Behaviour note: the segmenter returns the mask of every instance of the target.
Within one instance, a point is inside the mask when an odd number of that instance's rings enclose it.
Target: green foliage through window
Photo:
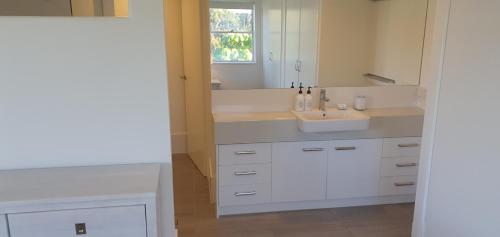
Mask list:
[[[212,8],[210,10],[211,32],[211,42],[212,62],[254,62],[254,49],[253,18],[253,10],[249,9],[234,9]]]

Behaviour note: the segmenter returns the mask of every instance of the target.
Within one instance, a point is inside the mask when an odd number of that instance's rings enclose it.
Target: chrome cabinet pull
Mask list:
[[[400,163],[396,164],[396,167],[400,168],[407,167],[414,167],[418,165],[417,163]]]
[[[253,196],[257,194],[257,192],[256,191],[253,191],[249,192],[238,192],[234,193],[234,196],[237,197],[249,196]]]
[[[244,176],[255,175],[258,173],[255,171],[248,171],[244,172],[235,172],[234,175],[237,176]]]
[[[415,182],[402,182],[400,183],[394,183],[394,186],[398,187],[413,186],[415,185]]]
[[[303,150],[302,148],[303,152],[318,152],[326,150],[323,148],[303,148]]]
[[[335,150],[340,151],[347,151],[356,150],[356,147],[336,147]]]
[[[254,155],[258,153],[255,151],[238,151],[240,152],[235,152],[236,155]]]
[[[409,148],[418,147],[421,145],[417,143],[412,143],[414,144],[398,144],[398,147],[401,148]]]

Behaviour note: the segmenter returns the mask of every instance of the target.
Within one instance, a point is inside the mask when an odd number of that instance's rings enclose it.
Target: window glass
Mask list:
[[[211,47],[212,62],[254,62],[254,13],[253,9],[232,9],[220,8],[211,8],[210,11]]]

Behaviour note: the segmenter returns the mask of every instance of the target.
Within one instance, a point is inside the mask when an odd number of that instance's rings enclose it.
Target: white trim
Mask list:
[[[428,96],[426,110],[422,143],[422,149],[419,168],[419,174],[412,234],[412,237],[424,237],[426,228],[426,214],[428,190],[430,181],[431,170],[434,147],[434,140],[436,133],[436,123],[438,112],[439,98],[445,53],[447,30],[451,4],[451,0],[430,0],[435,1],[436,7],[435,16],[433,16],[434,22],[434,28],[431,43],[427,47],[432,47],[431,51],[432,55],[429,58],[430,62],[426,62],[423,66],[428,66],[432,76],[429,81],[428,90]]]
[[[254,9],[255,1],[239,2],[233,1],[235,2],[225,1],[210,1],[210,8],[214,8],[231,9],[249,9],[254,10]]]
[[[317,47],[316,52],[317,50],[316,57],[316,63],[315,61],[316,67],[314,83],[316,87],[320,87],[319,83],[320,83],[319,79],[320,65],[320,60],[321,48],[320,50],[321,44],[321,40],[323,21],[323,12],[324,2],[323,0],[319,0],[317,12],[317,18],[318,16],[317,23]]]
[[[379,197],[357,198],[337,200],[304,201],[300,202],[272,203],[268,203],[255,205],[241,206],[236,206],[218,207],[217,217],[221,216],[230,215],[245,214],[260,213],[299,210],[321,209],[328,208],[349,207],[390,204],[401,203],[412,203],[414,200],[414,195],[403,195],[401,196],[389,196]]]

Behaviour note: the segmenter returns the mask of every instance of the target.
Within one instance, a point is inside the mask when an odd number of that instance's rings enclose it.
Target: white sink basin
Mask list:
[[[329,109],[325,112],[317,110],[304,112],[291,111],[297,117],[298,121],[298,125],[300,129],[304,132],[318,133],[319,132],[328,132],[351,131],[356,131],[368,129],[369,125],[370,117],[362,112],[351,109],[345,110]]]

